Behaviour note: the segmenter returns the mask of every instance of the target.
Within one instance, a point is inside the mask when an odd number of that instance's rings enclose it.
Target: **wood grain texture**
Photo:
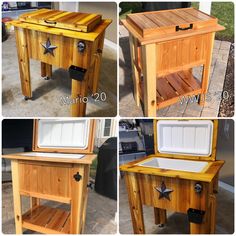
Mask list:
[[[162,225],[167,223],[167,211],[164,209],[154,207],[154,214],[155,224],[157,225],[161,224]]]
[[[27,41],[26,30],[24,29],[16,29],[15,32],[17,48],[18,60],[20,77],[22,93],[25,97],[31,98],[32,96],[31,83],[30,72],[29,55],[28,51],[29,47],[29,45]]]
[[[23,233],[22,228],[22,209],[20,192],[20,188],[19,173],[19,165],[18,160],[13,160],[11,163],[12,178],[13,196],[14,213],[15,225],[16,234],[21,234]]]
[[[52,65],[42,62],[41,63],[41,75],[42,77],[46,77],[51,78],[52,76]]]
[[[215,17],[211,16],[192,8],[175,9],[159,11],[149,12],[136,13],[127,15],[126,20],[121,20],[124,25],[132,35],[140,41],[142,45],[145,44],[157,42],[163,42],[180,38],[188,37],[211,32],[215,32],[220,30],[224,30],[225,28],[217,23],[218,20]],[[183,28],[188,28],[190,29],[184,30],[177,30],[176,27]],[[192,24],[192,28],[190,28],[190,24]]]
[[[143,217],[143,210],[140,195],[139,185],[136,176],[136,174],[132,173],[125,173],[125,180],[128,194],[130,210],[132,221],[134,234],[145,234],[144,220]]]
[[[60,209],[57,209],[46,206],[39,206],[32,210],[34,211],[29,211],[24,214],[22,218],[23,218],[23,227],[34,231],[39,232],[46,234],[68,234],[71,232],[67,230],[67,224],[70,223],[71,219],[70,212],[64,211]]]
[[[25,22],[54,27],[62,29],[69,29],[82,32],[89,32],[93,30],[97,25],[99,25],[102,19],[102,16],[98,14],[93,14],[77,12],[70,12],[48,9],[42,9],[28,13],[22,14],[19,18],[20,21]]]
[[[54,35],[59,35],[67,37],[72,38],[83,40],[92,41],[96,40],[97,37],[110,25],[112,21],[108,19],[104,20],[102,20],[100,24],[92,31],[87,33],[79,32],[72,30],[63,29],[52,27],[44,26],[30,23],[22,22],[18,20],[11,21],[7,24],[16,27],[14,28],[18,28],[29,29],[34,31],[38,31]]]
[[[146,117],[156,117],[156,91],[152,88],[156,88],[156,59],[157,61],[156,54],[156,45],[154,44],[149,44],[141,47],[142,55],[143,75],[143,95],[144,109],[144,113]]]

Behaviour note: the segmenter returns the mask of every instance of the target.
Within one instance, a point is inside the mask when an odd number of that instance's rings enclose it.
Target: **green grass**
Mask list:
[[[97,163],[97,157],[92,163],[90,169],[90,177],[94,179],[95,179],[96,175]]]
[[[234,41],[234,3],[232,2],[213,2],[212,4],[211,15],[216,17],[219,21],[219,24],[223,25],[226,29],[222,31],[216,33],[216,38],[220,40],[224,40],[232,42]],[[122,2],[124,3],[120,3],[120,7],[122,10],[122,12],[120,12],[120,19],[124,19],[126,15],[126,14],[131,13],[140,12],[141,10],[141,3],[139,2]],[[192,6],[198,9],[199,7],[199,3],[197,2],[192,2]]]

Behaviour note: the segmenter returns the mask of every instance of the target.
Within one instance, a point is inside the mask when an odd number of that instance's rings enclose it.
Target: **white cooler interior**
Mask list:
[[[213,122],[209,120],[188,120],[184,121],[172,120],[162,120],[157,122],[157,129],[158,151],[161,153],[180,154],[187,155],[206,156],[210,156],[212,151],[213,124]]]
[[[136,164],[139,166],[155,168],[159,168],[164,169],[181,171],[194,172],[199,173],[197,172],[202,172],[203,169],[207,166],[208,162],[198,161],[182,160],[166,158],[156,158],[150,159],[139,164]]]
[[[35,152],[25,152],[27,153],[22,153],[19,155],[26,156],[41,157],[58,158],[67,158],[80,159],[84,157],[84,155],[82,154],[72,154],[56,153],[51,153]]]
[[[43,148],[68,148],[85,149],[88,147],[89,133],[89,128],[90,122],[88,119],[72,120],[47,120],[41,119],[43,120],[39,120],[38,127],[38,147]]]

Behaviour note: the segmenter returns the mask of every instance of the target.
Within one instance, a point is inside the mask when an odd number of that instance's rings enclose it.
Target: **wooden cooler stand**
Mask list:
[[[218,190],[218,176],[219,172],[225,161],[216,161],[216,150],[218,126],[218,120],[213,120],[212,138],[209,142],[211,149],[210,155],[190,155],[186,153],[177,153],[159,152],[158,139],[164,136],[158,130],[158,123],[165,121],[154,120],[154,132],[155,154],[146,157],[141,160],[134,161],[123,165],[119,169],[125,173],[125,181],[127,189],[131,215],[133,226],[133,230],[135,234],[145,234],[145,229],[142,205],[152,206],[154,209],[155,224],[160,224],[162,227],[167,221],[167,210],[188,214],[188,218],[190,223],[190,234],[214,234],[215,230],[216,212],[216,194]],[[162,160],[183,161],[193,161],[198,165],[199,163],[206,165],[200,172],[185,171],[158,167],[141,166],[157,157]],[[182,164],[182,167],[188,168],[189,164]],[[171,148],[178,150],[174,144]],[[188,137],[188,140],[193,141],[192,137]],[[180,121],[184,122],[188,125],[189,121]],[[179,142],[178,137],[174,142]],[[199,132],[201,132],[200,127]]]
[[[102,57],[102,53],[104,42],[105,31],[111,22],[111,19],[102,19],[102,16],[98,14],[79,13],[45,9],[39,10],[21,15],[18,20],[11,21],[9,24],[15,26],[15,32],[18,56],[19,68],[22,92],[26,100],[32,98],[30,71],[30,58],[41,61],[41,76],[48,78],[52,77],[52,65],[69,70],[72,81],[71,102],[71,115],[76,117],[79,116],[85,116],[86,108],[86,103],[83,99],[88,96],[88,89],[90,89],[92,94],[97,93],[100,73],[100,68]]]
[[[27,153],[19,153],[7,155],[3,155],[3,157],[11,160],[12,169],[13,197],[16,234],[23,234],[23,228],[46,234],[78,234],[83,233],[86,215],[87,196],[88,194],[87,185],[89,181],[89,172],[91,164],[96,155],[92,153],[93,149],[95,129],[95,121],[90,120],[86,147],[82,149],[78,148],[68,148],[64,146],[60,148],[53,147],[39,147],[39,124],[40,120],[34,120],[33,145],[33,154],[25,155]],[[44,199],[62,203],[70,204],[71,208],[70,212],[57,208],[53,208],[40,204],[40,199]],[[21,206],[21,196],[27,196],[30,200],[30,208],[27,212],[23,214]],[[76,158],[71,158],[70,155],[80,155],[77,153],[84,154],[84,157],[80,159]],[[56,157],[56,155],[69,155],[69,158]],[[36,156],[43,152],[44,156]],[[51,154],[56,154],[52,158]]]
[[[156,117],[156,110],[160,109],[180,101],[183,96],[187,97],[192,96],[201,95],[199,101],[200,105],[204,105],[206,95],[208,88],[213,46],[214,42],[215,32],[225,28],[217,23],[217,19],[193,8],[185,8],[183,9],[165,10],[161,11],[130,14],[122,22],[129,32],[132,74],[134,87],[134,97],[137,105],[140,106],[140,98],[143,103],[145,116],[152,117]],[[192,68],[203,65],[203,70],[201,83],[195,79],[192,73]]]

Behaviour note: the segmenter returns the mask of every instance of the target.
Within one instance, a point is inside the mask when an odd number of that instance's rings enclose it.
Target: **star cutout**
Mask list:
[[[155,188],[159,193],[159,199],[165,198],[169,200],[170,202],[170,197],[169,194],[174,191],[170,189],[167,189],[165,184],[163,181],[160,188],[159,187],[155,187]]]
[[[53,57],[54,55],[53,50],[54,50],[58,47],[56,46],[51,45],[51,43],[49,39],[50,38],[48,38],[46,43],[44,44],[40,44],[44,47],[45,51],[44,49],[44,54],[50,53]]]

